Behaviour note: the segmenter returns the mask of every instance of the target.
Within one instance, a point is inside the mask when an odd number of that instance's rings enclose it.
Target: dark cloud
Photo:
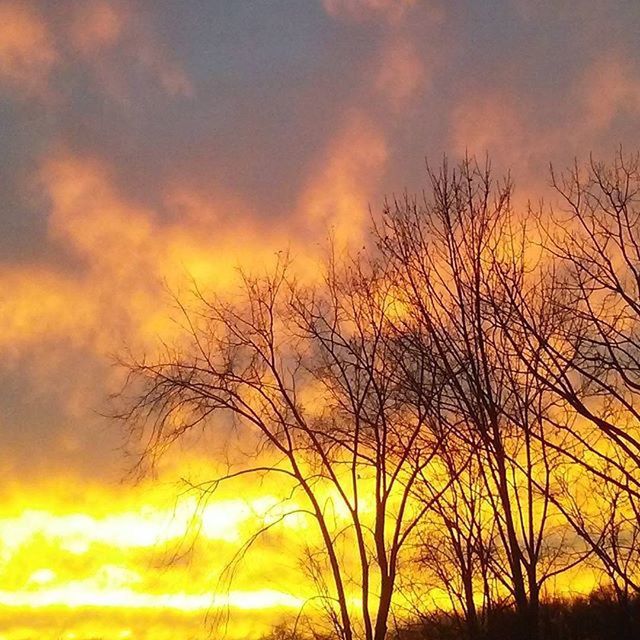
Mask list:
[[[357,234],[369,202],[376,209],[385,193],[421,188],[424,156],[436,162],[442,154],[491,153],[501,169],[511,168],[526,197],[545,187],[548,160],[562,164],[593,150],[607,155],[621,142],[629,149],[639,145],[640,97],[639,14],[638,3],[558,2],[417,2],[400,5],[379,0],[328,0],[324,2],[124,2],[111,0],[16,3],[0,0],[0,11],[14,27],[0,69],[0,209],[0,300],[5,316],[1,348],[13,357],[1,370],[7,462],[42,469],[72,466],[95,475],[100,465],[119,470],[112,437],[92,412],[110,385],[106,354],[124,340],[151,336],[164,313],[156,304],[162,279],[189,267],[220,274],[210,279],[225,282],[235,260],[293,242],[318,243],[326,223],[344,222],[345,234]]]

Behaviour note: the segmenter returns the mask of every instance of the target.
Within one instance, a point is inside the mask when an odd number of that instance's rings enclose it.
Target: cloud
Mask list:
[[[21,97],[34,98],[45,98],[50,92],[49,78],[52,72],[58,64],[60,59],[50,30],[44,19],[29,2],[0,2],[0,88],[4,87],[17,92]]]
[[[47,158],[40,173],[39,183],[51,205],[47,220],[47,241],[68,257],[69,269],[53,264],[0,264],[0,352],[4,362],[0,373],[14,381],[4,392],[3,401],[8,408],[0,428],[10,434],[0,466],[28,465],[32,474],[59,468],[60,462],[66,460],[90,473],[92,465],[108,475],[120,457],[114,450],[120,439],[116,428],[104,433],[104,423],[95,416],[95,411],[105,407],[105,398],[120,387],[122,371],[108,366],[110,354],[121,352],[125,343],[135,350],[154,353],[160,336],[171,342],[181,331],[172,318],[178,315],[165,288],[184,289],[190,286],[190,275],[196,276],[203,287],[222,290],[237,278],[236,264],[248,256],[267,261],[268,247],[251,238],[250,223],[243,243],[237,241],[222,218],[201,213],[201,202],[194,196],[182,196],[181,212],[190,207],[191,213],[178,223],[161,221],[154,210],[135,204],[121,194],[104,162],[63,152]],[[177,208],[174,195],[167,197],[167,206]],[[30,442],[47,443],[34,449]]]
[[[78,5],[72,16],[68,29],[69,36],[73,47],[78,51],[86,55],[90,55],[115,45],[126,27],[126,21],[130,18],[121,5],[117,8],[108,1],[104,0],[96,2],[85,2]]]
[[[24,349],[44,343],[77,338],[93,331],[91,326],[96,314],[93,303],[83,297],[84,291],[76,282],[62,274],[53,270],[32,266],[24,267],[6,267],[0,271],[0,287],[4,294],[0,298],[1,319],[0,324],[0,349],[5,357],[10,356],[17,357]]]
[[[548,162],[562,167],[577,157],[585,158],[591,151],[609,154],[622,142],[620,135],[640,114],[640,77],[624,56],[611,53],[583,66],[561,94],[551,93],[533,95],[517,92],[505,85],[497,85],[467,91],[451,111],[449,122],[449,146],[458,157],[468,153],[483,156],[486,152],[503,171],[510,169],[528,197],[536,198],[554,196],[548,190]],[[566,100],[566,106],[562,110],[558,108],[558,100]]]
[[[56,99],[59,103],[68,92],[70,81],[81,67],[87,69],[96,86],[105,94],[123,104],[129,104],[142,77],[150,79],[169,95],[176,97],[191,97],[194,92],[193,86],[184,70],[168,48],[162,45],[150,25],[130,7],[107,0],[90,0],[80,3],[60,2],[65,20],[50,20],[44,3],[0,0],[0,85],[22,99]]]
[[[60,153],[48,157],[39,173],[38,183],[50,205],[47,220],[47,238],[74,268],[63,268],[53,265],[0,265],[0,350],[7,365],[20,366],[43,387],[60,388],[55,371],[66,379],[64,396],[55,401],[69,404],[67,414],[79,417],[118,380],[95,379],[95,392],[82,403],[88,377],[105,375],[105,371],[95,369],[96,362],[105,362],[108,356],[124,346],[151,352],[158,347],[158,337],[171,341],[181,333],[173,318],[180,316],[167,289],[187,297],[193,277],[203,290],[227,291],[238,282],[238,266],[264,269],[276,259],[276,251],[287,247],[286,230],[275,225],[264,228],[241,202],[226,195],[203,195],[175,181],[158,195],[166,214],[163,218],[155,210],[131,201],[118,190],[109,166],[96,158]],[[84,370],[86,375],[66,376],[69,370]],[[74,384],[81,392],[74,393]]]
[[[375,88],[387,100],[394,111],[399,112],[422,90],[427,86],[429,78],[425,61],[418,53],[413,43],[402,37],[396,37],[382,50],[379,66],[375,79]]]
[[[366,228],[369,199],[375,190],[376,183],[384,169],[387,157],[387,146],[383,133],[362,111],[354,111],[346,119],[345,123],[328,144],[323,157],[314,169],[313,174],[301,195],[297,213],[297,222],[311,237],[324,238],[329,230],[333,231],[336,241],[342,246],[357,246],[362,240]]]
[[[373,18],[381,18],[390,22],[395,22],[402,18],[409,9],[417,3],[416,0],[322,0],[325,11],[331,16],[350,20],[361,21]]]
[[[88,67],[98,85],[111,97],[126,103],[132,98],[135,71],[139,69],[152,78],[168,95],[192,97],[193,87],[184,70],[167,49],[161,45],[149,24],[129,6],[104,0],[92,0],[75,6],[72,12],[67,34],[73,55],[79,57]]]
[[[595,61],[585,69],[582,80],[578,83],[578,94],[583,104],[584,114],[584,125],[592,134],[610,128],[617,116],[622,115],[632,116],[640,114],[640,76],[635,68],[630,63],[628,57],[611,54]]]
[[[457,156],[464,156],[466,152],[481,156],[485,153],[498,158],[509,166],[518,162],[519,157],[530,150],[527,144],[528,129],[523,119],[524,115],[518,105],[509,94],[497,91],[476,94],[470,98],[466,97],[453,111],[451,118],[451,137],[452,149]]]

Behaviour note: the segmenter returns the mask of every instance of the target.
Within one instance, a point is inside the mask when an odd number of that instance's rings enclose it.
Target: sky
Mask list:
[[[215,446],[180,450],[168,458],[158,478],[132,483],[121,428],[101,416],[123,379],[113,357],[126,349],[152,351],[159,338],[175,334],[170,291],[182,292],[193,277],[206,288],[222,292],[232,287],[239,265],[261,269],[287,248],[305,269],[323,252],[329,232],[352,247],[365,242],[370,211],[380,210],[385,196],[420,191],[425,183],[425,161],[489,154],[497,173],[512,172],[519,206],[549,198],[549,162],[560,168],[590,155],[609,159],[620,145],[629,152],[640,146],[640,6],[636,1],[452,0],[144,0],[0,0],[0,427],[3,445],[0,451],[0,571],[1,637],[87,637],[117,615],[117,637],[160,637],[180,625],[194,633],[210,606],[221,555],[231,554],[251,518],[268,518],[274,502],[269,486],[249,486],[207,507],[201,544],[186,564],[162,561],[189,527],[189,498],[177,503],[175,481],[187,471],[206,476],[219,458]],[[279,562],[277,538],[260,550],[263,560],[237,581],[231,602],[257,630],[264,621],[263,608],[296,608],[302,596],[282,586],[296,573],[295,563],[283,568],[281,584],[258,567]]]

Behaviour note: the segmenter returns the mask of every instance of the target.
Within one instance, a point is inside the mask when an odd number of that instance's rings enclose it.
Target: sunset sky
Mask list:
[[[200,510],[193,495],[178,496],[180,477],[208,478],[228,455],[215,437],[172,451],[153,478],[132,481],[121,428],[101,415],[123,379],[113,357],[125,349],[152,351],[158,340],[175,334],[169,291],[185,291],[194,277],[206,290],[229,291],[238,267],[264,268],[279,250],[290,249],[300,269],[312,271],[330,230],[342,244],[357,247],[365,241],[370,209],[380,210],[384,196],[422,189],[425,159],[489,153],[498,172],[512,171],[518,205],[547,196],[549,161],[560,168],[591,153],[609,159],[621,143],[629,152],[640,147],[640,5],[637,1],[557,0],[255,0],[0,0],[0,431],[0,638],[173,638],[205,636],[204,617],[214,626],[229,613],[228,637],[262,632],[286,613],[297,610],[313,591],[297,578],[296,541],[310,523],[289,518],[255,548],[230,586],[219,582],[219,573],[256,524],[278,519],[278,486],[245,482],[225,489]]]

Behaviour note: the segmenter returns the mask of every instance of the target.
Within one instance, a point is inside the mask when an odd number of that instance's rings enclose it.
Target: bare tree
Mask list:
[[[295,280],[288,256],[281,256],[273,273],[262,277],[243,276],[240,296],[233,299],[202,294],[196,287],[193,304],[180,306],[185,337],[152,362],[132,359],[121,418],[142,447],[141,465],[151,462],[196,429],[218,429],[222,416],[230,416],[237,429],[254,434],[245,464],[196,487],[208,496],[223,482],[256,474],[276,474],[305,505],[295,510],[316,522],[320,545],[307,544],[304,566],[335,634],[345,640],[383,640],[394,617],[394,594],[421,568],[447,592],[451,608],[470,640],[480,639],[501,607],[514,608],[514,638],[534,640],[540,636],[540,602],[546,581],[586,560],[598,560],[623,604],[640,584],[640,411],[637,400],[640,387],[640,160],[618,157],[612,168],[592,162],[585,178],[578,169],[553,180],[569,211],[566,219],[557,213],[544,225],[543,247],[528,238],[531,210],[519,219],[511,209],[511,181],[493,182],[490,167],[468,159],[452,170],[445,161],[438,171],[429,170],[430,186],[422,201],[407,197],[389,202],[373,226],[375,245],[356,257],[330,255],[323,278],[311,286]]]
[[[557,503],[569,522],[603,564],[614,586],[622,584],[636,591],[640,577],[638,563],[621,559],[618,532],[625,531],[624,538],[636,540],[639,523],[636,506],[640,495],[640,326],[640,171],[638,155],[626,159],[620,151],[610,166],[592,159],[585,170],[575,164],[571,170],[559,175],[552,170],[552,183],[561,199],[562,207],[540,217],[545,258],[555,282],[553,293],[542,285],[536,296],[524,296],[521,291],[511,288],[512,305],[519,315],[525,341],[518,347],[525,367],[557,397],[558,408],[546,420],[564,434],[562,446],[557,448],[571,463],[591,474],[589,494],[592,501],[600,495],[600,516],[594,518],[590,509],[577,509],[584,501],[574,492],[585,483],[566,484],[564,498],[558,497]],[[554,308],[553,314],[564,319],[551,334],[543,330],[536,318],[536,307],[545,296]]]
[[[545,533],[549,524],[552,471],[557,457],[547,446],[545,417],[554,401],[539,377],[523,366],[513,345],[522,340],[520,324],[512,322],[512,295],[504,291],[505,283],[524,289],[527,272],[522,229],[514,220],[510,203],[512,187],[508,179],[502,183],[492,183],[489,164],[482,168],[469,158],[451,171],[446,162],[438,172],[429,170],[430,194],[421,203],[409,198],[389,204],[376,230],[380,250],[392,267],[401,300],[408,310],[401,331],[429,335],[429,350],[434,349],[441,377],[446,379],[446,390],[440,395],[439,414],[453,432],[460,434],[478,461],[477,469],[486,488],[485,496],[494,518],[502,559],[494,562],[494,575],[511,594],[518,616],[518,634],[522,637],[536,637],[541,584],[559,569],[548,565],[547,560],[555,555],[545,549]],[[545,323],[551,319],[545,308],[539,310]]]
[[[494,572],[497,565],[498,552],[497,527],[489,503],[486,486],[479,469],[480,460],[473,454],[469,460],[461,460],[460,456],[469,456],[466,447],[460,450],[448,440],[443,455],[443,474],[445,478],[455,478],[447,491],[441,493],[434,501],[432,511],[425,524],[423,537],[420,541],[419,565],[426,575],[434,576],[434,583],[427,583],[427,588],[433,588],[438,593],[445,592],[447,597],[443,604],[440,598],[431,598],[430,608],[454,619],[461,635],[472,640],[482,636],[493,613],[503,605],[504,598]],[[421,499],[428,500],[433,499],[433,482],[421,488],[428,494]]]
[[[304,496],[307,505],[303,511],[315,519],[322,542],[323,560],[316,555],[311,570],[326,587],[319,595],[335,624],[338,636],[345,639],[382,640],[386,636],[401,556],[431,505],[411,500],[414,488],[439,453],[441,435],[430,427],[431,391],[428,368],[411,361],[422,382],[410,395],[401,383],[408,358],[388,325],[395,303],[387,273],[378,266],[357,258],[340,267],[330,258],[324,282],[316,286],[302,286],[292,277],[288,258],[281,258],[273,275],[259,278],[244,276],[241,301],[235,303],[198,293],[196,308],[182,307],[187,342],[164,349],[164,355],[154,362],[130,361],[126,408],[121,414],[132,434],[144,443],[142,460],[150,461],[195,428],[214,429],[216,415],[229,414],[243,428],[251,428],[259,437],[255,451],[267,451],[274,462],[256,467],[250,464],[202,486],[213,491],[222,481],[255,473],[276,473],[291,484],[291,491]],[[339,505],[347,521],[338,522],[333,514]],[[327,566],[330,584],[320,574]],[[346,563],[342,551],[347,547],[351,553]]]

